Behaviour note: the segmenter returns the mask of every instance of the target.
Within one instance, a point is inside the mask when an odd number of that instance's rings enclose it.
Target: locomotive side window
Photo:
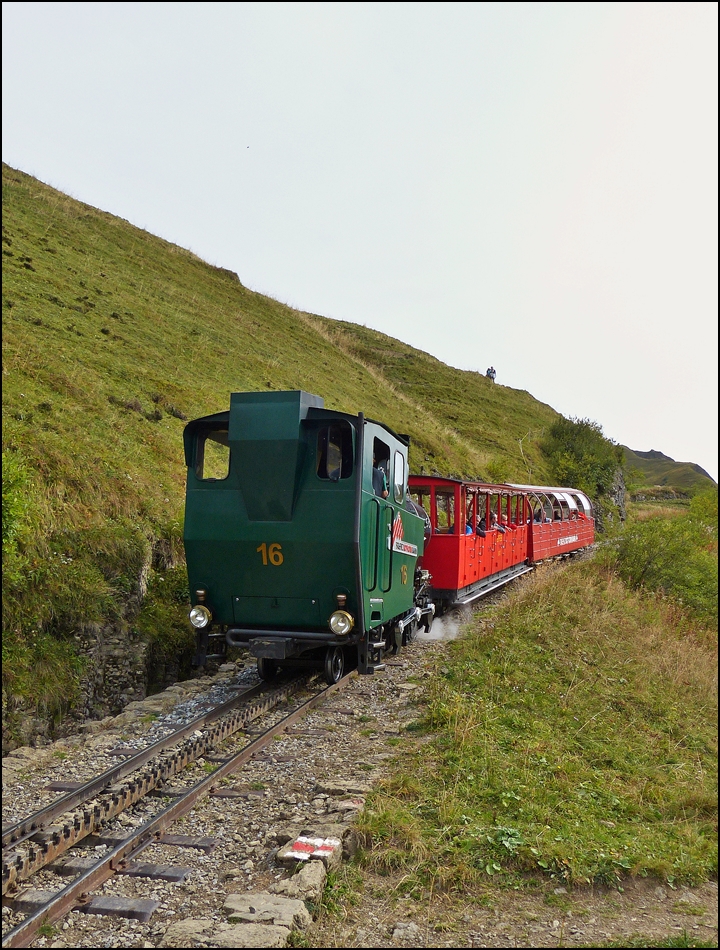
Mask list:
[[[373,443],[373,468],[379,469],[384,476],[384,489],[382,486],[383,479],[378,473],[373,474],[373,489],[376,495],[387,497],[387,495],[382,495],[383,490],[389,494],[390,484],[390,448],[385,442],[378,438],[374,438]]]
[[[195,474],[198,479],[206,481],[217,481],[226,479],[229,473],[230,451],[228,440],[228,429],[212,430],[199,433],[197,439],[195,457]]]
[[[352,427],[344,421],[320,428],[318,432],[317,443],[317,474],[320,478],[332,481],[336,481],[350,477],[353,469]]]
[[[450,533],[454,530],[455,518],[455,498],[454,491],[442,491],[436,490],[435,496],[436,500],[436,522],[434,528],[440,533]]]
[[[399,504],[404,503],[405,493],[405,462],[403,454],[396,451],[395,456],[393,486],[394,499]]]

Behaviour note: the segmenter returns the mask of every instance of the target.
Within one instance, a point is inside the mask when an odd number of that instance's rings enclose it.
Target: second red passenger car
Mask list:
[[[430,520],[431,529],[420,564],[432,574],[432,595],[435,602],[446,608],[455,604],[468,604],[529,570],[540,560],[567,554],[589,546],[594,540],[594,522],[591,503],[584,494],[574,489],[507,484],[489,484],[427,475],[410,475],[409,490],[412,499],[424,509]]]

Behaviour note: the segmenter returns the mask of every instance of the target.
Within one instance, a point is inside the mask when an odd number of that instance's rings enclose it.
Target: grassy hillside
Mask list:
[[[86,622],[136,624],[160,652],[183,649],[190,635],[184,619],[184,576],[180,538],[185,476],[181,436],[186,419],[227,408],[231,391],[302,388],[322,395],[328,407],[367,414],[411,435],[411,468],[500,479],[545,481],[550,477],[538,441],[558,414],[526,393],[494,384],[478,374],[451,369],[429,355],[372,330],[300,312],[246,289],[234,273],[208,265],[191,253],[73,199],[20,172],[3,165],[3,548],[5,567],[3,610],[4,686],[16,693],[67,699],[82,672],[72,661],[74,636]]]
[[[392,740],[400,755],[372,795],[361,821],[369,848],[365,859],[376,872],[394,872],[396,885],[403,894],[456,888],[465,895],[495,879],[505,889],[549,878],[558,883],[617,885],[628,874],[690,884],[717,877],[717,580],[718,502],[716,485],[696,495],[685,509],[634,520],[598,549],[592,560],[545,564],[492,605],[486,603],[450,645],[441,669],[427,679],[418,719],[401,738]]]
[[[443,668],[428,680],[422,704],[423,715],[398,742],[399,757],[371,797],[361,823],[370,845],[367,860],[376,871],[396,871],[405,894],[432,888],[474,892],[492,880],[507,888],[546,878],[559,884],[584,883],[616,886],[626,875],[655,876],[670,882],[696,883],[717,876],[717,636],[695,623],[667,599],[630,590],[602,563],[547,564],[494,606],[477,613],[451,646]]]
[[[658,451],[652,450],[648,452],[634,451],[622,445],[626,465],[631,474],[631,481],[636,488],[661,486],[690,493],[710,487],[714,482],[710,475],[696,463],[678,462]]]

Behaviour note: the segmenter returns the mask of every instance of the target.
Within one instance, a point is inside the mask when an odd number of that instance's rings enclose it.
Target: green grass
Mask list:
[[[478,374],[463,372],[373,330],[301,312],[245,288],[236,275],[203,262],[195,255],[63,194],[3,164],[3,584],[4,690],[8,704],[19,700],[60,711],[77,697],[79,674],[74,662],[75,635],[86,623],[135,627],[147,641],[150,679],[172,667],[177,675],[187,673],[193,638],[186,619],[181,538],[185,473],[181,436],[185,420],[227,408],[231,391],[302,388],[323,395],[328,407],[355,413],[360,410],[411,436],[411,468],[542,483],[550,475],[538,442],[558,414],[524,392],[493,384]],[[37,681],[33,672],[39,663],[54,664],[55,674]],[[48,650],[48,637],[60,645]]]
[[[425,728],[432,742],[399,757],[399,764],[371,798],[363,824],[371,865],[378,870],[403,869],[407,888],[428,885],[451,888],[528,874],[570,883],[615,884],[628,874],[654,875],[669,881],[697,882],[716,875],[717,769],[716,638],[667,601],[627,590],[623,583],[599,564],[590,562],[542,569],[504,603],[477,615],[462,637],[452,643],[444,671],[429,687]]]

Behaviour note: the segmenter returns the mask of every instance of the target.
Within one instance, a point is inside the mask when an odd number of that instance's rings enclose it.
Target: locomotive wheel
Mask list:
[[[330,685],[337,683],[343,677],[345,663],[343,649],[338,646],[334,647],[329,647],[326,652],[324,667],[324,674],[326,682]]]
[[[258,674],[261,680],[266,681],[272,680],[277,676],[278,670],[278,664],[276,660],[264,657],[258,659],[257,666]]]
[[[427,613],[423,618],[421,622],[421,626],[425,629],[426,633],[429,633],[432,627],[434,619],[434,615],[431,613]]]

